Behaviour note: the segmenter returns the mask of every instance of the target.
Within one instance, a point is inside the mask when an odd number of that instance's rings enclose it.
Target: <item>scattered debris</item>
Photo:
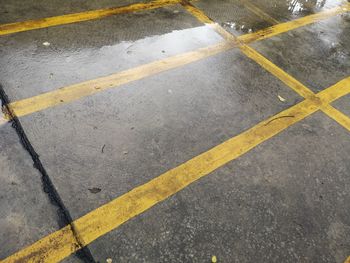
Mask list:
[[[46,46],[50,46],[50,43],[48,42],[43,42],[43,45]]]
[[[131,127],[131,130],[134,130],[135,127]]]
[[[174,10],[173,13],[175,13],[175,14],[180,12],[178,11],[180,10]]]
[[[279,95],[278,94],[278,98],[281,102],[285,102],[286,100],[286,99]]]
[[[213,258],[211,259],[212,263],[216,263],[217,261],[217,257],[215,255],[211,257]]]
[[[104,149],[106,145],[105,144],[102,146],[101,153],[104,153]]]
[[[99,188],[94,187],[90,189],[88,189],[91,193],[95,194],[101,192],[101,189]]]
[[[160,51],[163,53],[165,53],[165,50]]]
[[[266,126],[272,122],[279,119],[286,118],[293,118],[296,116],[292,115],[285,115],[287,116],[283,116],[277,117],[275,118],[270,120],[270,121],[265,124],[265,126]]]
[[[108,263],[112,263],[112,259],[111,258],[107,258],[106,261]]]
[[[49,78],[52,79],[54,75],[53,73],[50,73]]]
[[[128,154],[128,151],[123,151],[123,154],[126,155]]]

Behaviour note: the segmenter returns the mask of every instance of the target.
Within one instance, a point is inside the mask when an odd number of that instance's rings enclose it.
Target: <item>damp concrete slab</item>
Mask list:
[[[108,258],[125,262],[210,262],[214,254],[219,262],[344,262],[349,253],[350,217],[350,179],[349,175],[350,163],[350,134],[335,122],[321,113],[316,113],[262,144],[243,156],[194,183],[180,192],[92,243],[89,247],[96,260],[103,262]]]
[[[347,95],[339,99],[332,103],[332,107],[333,106],[345,114],[350,117],[350,95]]]
[[[308,26],[279,35],[269,39],[253,43],[250,45],[260,52],[279,67],[301,82],[313,91],[318,92],[334,84],[350,75],[350,39],[348,33],[350,29],[350,19],[349,14],[343,14]]]
[[[232,50],[198,62],[97,94],[91,97],[87,97],[73,103],[52,108],[20,118],[26,133],[41,159],[60,195],[74,219],[79,217],[197,155],[253,126],[259,122],[299,102],[302,99],[282,83],[237,50]],[[286,99],[286,102],[280,102],[278,95]],[[100,189],[100,193],[92,193],[94,188]],[[246,72],[255,76],[251,78]]]
[[[218,3],[217,1],[205,0],[195,1],[192,3],[213,20],[218,23],[222,26],[227,30],[236,35],[241,35],[247,33],[253,32],[266,27],[271,26],[271,24],[267,22],[250,11],[238,0],[223,0]]]
[[[3,259],[57,230],[63,226],[56,206],[50,202],[47,193],[44,192],[40,174],[33,166],[33,162],[30,156],[21,144],[16,132],[9,122],[5,124],[0,124],[0,222],[0,259]],[[75,255],[63,262],[82,262]]]
[[[0,24],[6,23],[21,22],[26,20],[37,19],[55,16],[59,16],[69,14],[80,12],[84,12],[91,11],[98,9],[106,8],[117,7],[139,3],[147,3],[152,1],[132,0],[120,0],[116,1],[110,0],[93,0],[89,1],[77,0],[62,0],[52,0],[48,1],[40,0],[18,1],[14,1],[0,0],[0,6],[2,7],[0,11]]]
[[[284,22],[300,18],[304,16],[309,15],[327,10],[341,5],[348,2],[345,0],[307,1],[299,1],[289,0],[285,1],[275,0],[255,0],[254,5],[262,10],[262,11],[271,16],[280,22]]]

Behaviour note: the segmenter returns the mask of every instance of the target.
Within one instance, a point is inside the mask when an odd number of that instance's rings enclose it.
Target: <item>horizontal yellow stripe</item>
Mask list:
[[[127,83],[134,81],[181,66],[191,63],[227,50],[231,49],[233,45],[225,42],[217,44],[191,52],[185,53],[147,64],[127,70],[104,77],[69,86],[36,96],[11,103],[8,105],[14,115],[19,117],[57,105],[74,101],[83,97],[91,95],[107,89],[114,88]]]
[[[275,36],[279,34],[293,30],[324,19],[343,13],[350,11],[350,3],[346,3],[346,4],[327,10],[311,15],[306,16],[298,19],[272,26],[268,28],[260,30],[256,32],[240,36],[237,38],[242,42],[247,44],[252,42],[261,40]]]
[[[57,90],[42,94],[29,98],[14,102],[9,105],[14,115],[19,117],[52,107],[58,105],[74,101],[107,89],[118,87],[121,85],[153,75],[164,71],[182,66],[219,53],[226,51],[237,46],[237,41],[251,40],[251,37],[247,38],[241,36],[236,39],[217,24],[211,24],[226,40],[230,40],[232,43],[221,43],[194,51],[167,58],[163,60],[157,61],[111,75],[61,88]],[[192,13],[196,13],[204,21],[211,22],[210,18],[208,18],[202,13],[198,11],[189,5],[182,2],[185,8]],[[340,11],[336,12],[331,12],[325,11],[325,14],[317,16],[311,20],[314,22],[332,15],[338,14]],[[298,19],[287,23],[293,24],[292,29],[305,25]],[[277,27],[272,30],[274,35],[285,32],[285,27]],[[304,16],[302,20],[307,19]],[[278,32],[279,28],[282,31]]]
[[[5,24],[0,25],[0,35],[6,35],[26,31],[43,28],[74,23],[91,20],[99,19],[113,15],[133,12],[158,8],[168,5],[175,4],[179,2],[179,0],[157,0],[147,3],[141,3],[133,4],[128,6],[116,7],[102,9],[84,12],[52,17],[39,19],[13,23]]]
[[[279,21],[275,19],[269,15],[253,4],[248,0],[237,0],[242,4],[249,10],[259,17],[265,21],[266,21],[273,25],[275,24],[279,24]]]
[[[149,209],[158,203],[163,201],[199,179],[207,175],[222,166],[244,154],[258,145],[281,132],[290,126],[302,120],[322,107],[324,103],[329,104],[335,99],[350,92],[350,77],[333,86],[320,93],[320,98],[317,94],[315,99],[307,99],[288,109],[262,122],[248,130],[201,154],[173,169],[138,187],[108,203],[92,211],[73,222],[75,228],[81,242],[85,246],[107,233],[115,229],[125,222]],[[3,260],[2,263],[25,262],[56,262],[63,259],[80,248],[73,237],[70,229],[68,226],[51,234],[28,247]]]

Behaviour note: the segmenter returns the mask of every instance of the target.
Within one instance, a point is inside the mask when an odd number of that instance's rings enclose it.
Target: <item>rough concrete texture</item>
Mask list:
[[[18,250],[31,244],[41,238],[59,229],[62,224],[58,209],[49,199],[46,193],[44,193],[40,174],[33,166],[33,162],[30,155],[26,152],[19,140],[18,136],[10,123],[0,125],[0,188],[0,258],[4,258],[11,255]],[[72,257],[66,262],[81,262],[77,257]]]
[[[171,198],[93,243],[90,247],[93,254],[102,262],[108,257],[117,258],[124,262],[210,262],[211,255],[216,255],[219,262],[343,262],[349,252],[350,240],[350,198],[348,194],[350,187],[349,171],[350,167],[350,137],[347,131],[322,114],[317,113],[258,147],[240,158],[197,182]],[[105,246],[113,239],[112,245]]]
[[[350,40],[349,36],[350,24],[349,14],[346,14],[331,18],[324,21],[277,36],[273,38],[251,44],[255,49],[260,52],[277,65],[315,92],[318,92],[334,84],[340,80],[350,75]],[[288,43],[287,47],[284,43]]]
[[[91,258],[72,256],[66,262],[105,262],[108,257],[117,262],[209,262],[214,254],[220,262],[343,262],[350,253],[350,132],[320,112],[309,117],[140,215],[91,243],[85,250]],[[69,103],[20,117],[23,129],[69,215],[74,220],[207,150],[252,127],[259,122],[300,102],[303,98],[238,50],[235,49]],[[0,37],[0,83],[11,102],[19,100],[179,54],[218,43],[223,39],[209,27],[199,22],[178,4],[158,9],[114,16],[103,19],[24,32]],[[30,157],[21,144],[15,130],[8,124],[0,124],[0,255],[1,259],[62,227],[56,204],[51,203]],[[350,75],[350,58],[349,14],[344,14],[250,45],[315,92],[322,90]],[[129,4],[139,1],[24,1],[0,1],[0,24]],[[245,8],[245,1],[231,0],[212,1],[199,0],[192,3],[233,34],[245,34],[272,25]],[[277,20],[286,21],[342,4],[343,0],[327,1],[274,1],[260,0],[252,2]],[[350,116],[349,95],[331,104]]]
[[[342,112],[349,116],[350,116],[350,95],[347,95],[334,102],[332,105],[333,106]]]

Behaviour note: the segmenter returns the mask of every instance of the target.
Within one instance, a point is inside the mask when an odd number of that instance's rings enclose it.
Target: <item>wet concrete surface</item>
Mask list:
[[[58,0],[49,0],[51,1],[37,0],[33,1],[33,0],[22,2],[24,1],[14,1],[0,0],[1,9],[0,12],[0,24],[8,23],[19,22],[32,19],[37,19],[55,16],[59,16],[73,13],[90,11],[91,10],[129,5],[137,3],[147,3],[151,1],[129,0],[120,0],[116,1],[110,0],[88,1],[78,0],[66,0],[62,1]]]
[[[17,100],[33,96],[65,86],[107,75],[174,55],[204,47],[221,41],[220,37],[214,32],[201,24],[178,5],[139,13],[114,16],[105,19],[26,32],[0,37],[0,60],[2,64],[0,71],[0,77],[3,85],[12,100]],[[51,46],[44,46],[43,42],[49,42]],[[178,38],[184,40],[180,43],[175,43]]]
[[[321,113],[317,113],[223,167],[87,246],[96,262],[106,262],[107,257],[119,262],[210,262],[211,256],[216,255],[219,262],[343,262],[349,254],[350,241],[349,172],[350,135],[348,131]],[[19,118],[23,128],[72,218],[76,219],[157,176],[255,125],[259,122],[299,102],[303,99],[269,73],[235,49],[165,72],[59,106]],[[113,73],[220,42],[222,38],[207,26],[200,23],[178,4],[154,10],[114,16],[98,20],[31,31],[0,37],[0,82],[12,102],[66,86]],[[0,259],[60,228],[56,211],[43,191],[40,176],[9,124],[0,125],[0,180],[1,199],[0,227],[7,230],[0,235],[0,245],[11,239],[0,251]],[[347,13],[251,45],[316,93],[350,75],[349,17]],[[65,4],[60,1],[10,2],[0,0],[0,24],[132,3],[137,1],[71,1]],[[244,1],[223,0],[219,1],[200,0],[192,3],[229,31],[238,35],[258,30],[271,25],[244,7]],[[286,21],[338,5],[344,1],[260,1],[255,4],[277,20]],[[332,104],[350,117],[349,95]],[[73,254],[66,262],[81,262]]]
[[[69,210],[72,211],[73,218],[77,218],[145,182],[253,126],[257,123],[293,105],[301,99],[298,95],[238,51],[234,50],[152,77],[83,99],[79,102],[60,106],[20,118],[26,130],[27,135],[40,156],[42,161]],[[103,190],[98,194],[92,194],[87,190],[95,187]],[[254,72],[255,78],[247,78],[246,72]],[[287,100],[284,104],[279,100],[278,94]]]
[[[283,22],[288,21],[302,17],[308,15],[316,13],[338,6],[346,3],[346,0],[330,0],[326,1],[322,0],[321,1],[317,0],[304,0],[300,1],[290,0],[285,1],[275,0],[257,0],[253,3],[263,11],[279,21]]]
[[[62,225],[57,206],[51,203],[47,195],[43,190],[40,173],[33,167],[33,163],[31,157],[22,146],[16,133],[9,122],[6,124],[0,124],[0,182],[1,180],[0,189],[0,258],[4,258],[27,246],[53,232],[59,229]],[[81,262],[78,257],[73,256],[64,262]]]
[[[240,35],[248,33],[270,26],[271,24],[258,17],[250,11],[245,8],[240,1],[236,0],[227,0],[221,1],[217,4],[214,4],[213,1],[207,0],[203,0],[201,1],[197,1],[193,3],[194,5],[202,10],[208,16],[213,20],[218,23],[230,32],[236,35]]]
[[[350,20],[348,14],[344,14],[336,17],[330,18],[324,21],[302,28],[262,41],[254,43],[251,46],[261,53],[281,68],[301,82],[313,91],[318,92],[334,84],[340,80],[350,75],[350,40],[349,36],[350,26]],[[285,43],[288,43],[287,47]]]

